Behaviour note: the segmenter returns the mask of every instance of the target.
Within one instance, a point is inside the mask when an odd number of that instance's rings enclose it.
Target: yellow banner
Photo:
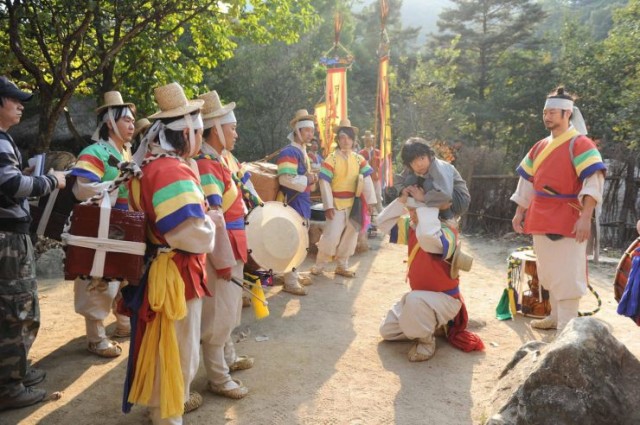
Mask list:
[[[382,187],[393,186],[393,162],[392,147],[391,118],[389,96],[389,81],[388,76],[389,56],[380,57],[377,99],[377,109],[376,114],[377,118],[376,127],[376,132],[379,138],[379,144],[382,158],[383,176]]]
[[[327,142],[326,125],[326,103],[320,103],[315,106],[314,114],[316,117],[318,127],[317,129],[319,137],[319,148],[323,154],[325,158],[329,148],[330,142]]]
[[[324,134],[323,145],[325,155],[329,152],[330,147],[334,140],[333,129],[333,125],[338,125],[341,119],[348,118],[347,103],[347,87],[346,68],[329,68],[327,74],[325,100],[326,101]]]

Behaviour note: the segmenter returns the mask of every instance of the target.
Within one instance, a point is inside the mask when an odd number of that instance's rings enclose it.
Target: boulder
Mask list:
[[[96,128],[97,122],[95,111],[96,103],[93,98],[78,96],[74,96],[67,106],[75,127],[81,136],[90,137]],[[26,117],[17,125],[11,128],[10,133],[16,142],[18,146],[23,147],[30,146],[36,138],[39,130],[38,126],[39,120],[39,115],[37,114],[30,114]],[[64,115],[61,115],[58,120],[52,138],[52,144],[57,141],[64,141],[73,138],[73,134],[69,129]],[[27,106],[37,112],[37,98],[34,102],[30,102]]]
[[[490,411],[486,425],[528,424],[547,425],[562,425],[577,424],[586,425],[615,424],[628,425],[640,423],[640,361],[609,332],[608,324],[591,317],[581,317],[571,321],[552,343],[533,341],[522,346],[506,366],[490,399]]]
[[[62,248],[52,248],[39,255],[36,261],[36,274],[38,278],[47,279],[64,277],[64,264],[65,254]]]

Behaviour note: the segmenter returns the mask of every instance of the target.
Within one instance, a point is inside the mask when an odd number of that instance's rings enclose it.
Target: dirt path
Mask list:
[[[478,330],[487,348],[484,353],[464,353],[453,348],[443,339],[438,339],[438,350],[434,358],[424,363],[409,363],[406,356],[410,343],[383,343],[378,334],[379,322],[390,306],[407,288],[404,279],[406,248],[377,240],[371,241],[372,250],[354,257],[353,264],[357,269],[357,278],[349,280],[327,274],[315,282],[308,297],[296,297],[285,293],[277,286],[266,289],[271,315],[262,321],[256,321],[250,308],[244,310],[238,352],[256,357],[255,368],[234,374],[250,388],[250,395],[241,401],[232,401],[206,393],[202,366],[192,388],[203,393],[205,405],[185,417],[185,424],[408,424],[427,423],[445,425],[481,423],[485,418],[484,405],[503,366],[520,345],[532,339],[549,339],[551,334],[534,331],[527,325],[530,319],[519,316],[514,320],[503,322],[494,319],[495,308],[506,282],[506,258],[513,249],[523,243],[508,239],[496,240],[466,236],[467,250],[476,257],[472,271],[463,275],[462,288],[471,318],[485,320],[486,326]],[[72,282],[54,280],[41,282],[42,328],[31,353],[32,360],[49,373],[43,386],[50,392],[63,391],[63,398],[24,409],[0,413],[0,424],[108,425],[145,423],[143,408],[137,406],[129,416],[119,412],[126,357],[108,361],[89,356],[85,349],[83,320],[73,312]],[[596,316],[611,324],[614,333],[636,356],[640,358],[640,330],[631,321],[616,314],[611,285],[616,264],[606,263],[591,267],[592,282],[603,300],[602,311]],[[594,308],[594,298],[588,295],[581,306],[583,310]],[[307,270],[311,264],[309,258],[302,269]],[[267,341],[255,341],[260,336],[268,337]],[[114,327],[111,317],[109,331]]]

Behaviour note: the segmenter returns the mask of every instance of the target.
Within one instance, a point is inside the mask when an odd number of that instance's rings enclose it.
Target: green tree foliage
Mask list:
[[[398,105],[396,114],[393,118],[395,132],[393,137],[397,140],[402,141],[412,136],[418,136],[430,140],[437,140],[453,142],[458,140],[462,137],[465,120],[463,115],[457,106],[451,86],[446,86],[448,80],[440,73],[444,68],[435,65],[435,61],[424,61],[419,58],[415,61],[407,58],[402,62],[397,64],[397,68],[405,70],[404,72],[399,71],[397,80],[391,89]],[[447,52],[440,51],[441,55]],[[411,72],[405,72],[408,68]]]
[[[407,28],[402,25],[400,13],[403,4],[402,0],[388,0],[389,11],[385,25],[386,34],[382,34],[380,7],[380,1],[374,2],[355,15],[356,21],[352,50],[356,59],[349,77],[349,114],[352,121],[361,127],[374,131],[376,101],[378,78],[379,52],[381,40],[388,40],[391,68],[391,80],[394,80],[396,67],[403,59],[413,54],[409,47],[417,40],[420,28],[412,27]],[[394,108],[400,105],[395,92],[391,91],[392,119],[394,115]],[[397,112],[403,112],[401,107]]]
[[[182,83],[190,95],[203,78],[203,69],[210,69],[220,61],[231,56],[238,40],[250,39],[265,42],[276,40],[294,41],[313,22],[313,11],[308,0],[270,0],[190,1],[178,0],[144,1],[95,0],[83,2],[72,0],[5,0],[0,11],[5,36],[0,43],[8,47],[22,69],[15,68],[16,63],[10,60],[3,63],[3,71],[27,81],[38,89],[41,113],[38,150],[47,150],[57,121],[73,94],[118,89],[145,109],[150,108],[152,87],[174,80]]]
[[[530,0],[452,0],[454,7],[441,13],[438,23],[441,34],[434,37],[438,46],[447,49],[456,49],[459,53],[455,60],[458,81],[454,90],[456,98],[465,100],[464,110],[472,120],[474,128],[471,137],[481,143],[495,143],[495,126],[488,123],[495,123],[495,111],[490,106],[489,102],[495,87],[494,76],[500,69],[504,55],[513,49],[533,49],[536,41],[532,36],[536,25],[545,15],[540,6]],[[454,45],[450,44],[453,40],[457,40]]]
[[[548,18],[545,21],[545,27],[549,33],[554,33],[557,37],[562,31],[562,27],[567,20],[574,20],[582,24],[588,29],[589,35],[593,37],[597,40],[601,40],[607,37],[608,32],[612,26],[613,22],[612,18],[614,10],[627,4],[629,0],[539,0],[543,8],[548,14]]]
[[[206,75],[205,82],[212,89],[216,89],[223,98],[237,103],[239,141],[235,153],[240,159],[249,160],[259,158],[277,150],[287,142],[286,136],[290,130],[287,124],[297,109],[305,108],[311,112],[316,104],[324,99],[326,68],[319,63],[320,59],[331,50],[334,43],[334,18],[336,11],[340,11],[343,21],[339,42],[356,58],[348,72],[348,107],[350,120],[363,131],[368,128],[373,130],[377,84],[378,61],[377,50],[380,39],[380,26],[379,3],[375,3],[353,15],[348,7],[333,0],[313,0],[312,5],[319,13],[316,25],[295,44],[275,43],[268,45],[247,42],[237,50],[234,57],[219,66],[214,73]],[[408,49],[407,45],[418,35],[416,29],[403,29],[400,22],[400,0],[391,0],[390,5],[390,14],[387,20],[387,31],[392,43],[392,65]],[[392,90],[392,105],[396,106],[396,93]],[[347,54],[338,48],[340,54]]]
[[[599,64],[604,73],[614,73],[618,77],[615,85],[609,88],[614,92],[611,98],[615,109],[606,116],[611,125],[614,141],[626,143],[630,147],[637,149],[640,144],[640,0],[630,0],[627,7],[617,10],[614,14],[614,26],[604,44],[606,54],[600,57]]]
[[[333,28],[334,0],[314,0],[311,5],[320,12],[313,23],[313,27],[294,44],[279,42],[265,44],[246,42],[235,51],[234,57],[220,64],[215,71],[205,75],[204,83],[210,90],[216,90],[223,99],[236,102],[239,140],[234,151],[235,155],[242,160],[254,160],[273,153],[288,143],[286,136],[290,132],[289,123],[297,109],[306,109],[313,114],[315,104],[320,101],[324,92],[325,80],[325,70],[319,63],[322,52],[327,50],[333,43],[334,32]],[[347,14],[343,35],[349,37],[349,30],[352,26]]]

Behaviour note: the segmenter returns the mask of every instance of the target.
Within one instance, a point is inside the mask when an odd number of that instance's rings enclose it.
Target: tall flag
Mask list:
[[[319,148],[325,157],[327,151],[325,147],[329,147],[327,140],[331,140],[327,136],[326,130],[327,128],[326,124],[327,124],[326,120],[327,110],[325,101],[315,105],[314,114],[316,118],[319,137]]]
[[[384,188],[393,185],[393,164],[392,145],[391,122],[389,95],[389,83],[388,78],[389,56],[380,58],[379,65],[379,76],[377,98],[377,113],[376,132],[379,136],[379,142],[382,161],[382,187]]]
[[[377,94],[376,103],[376,117],[375,130],[378,137],[382,161],[382,189],[393,185],[393,161],[392,148],[391,117],[389,97],[389,42],[385,27],[386,20],[389,10],[387,0],[380,0],[381,24],[381,40],[378,49],[379,62]]]
[[[325,131],[325,138],[323,141],[323,147],[325,155],[329,152],[331,144],[333,141],[333,130],[334,126],[339,124],[340,120],[348,117],[347,104],[347,68],[342,67],[327,69],[327,74],[325,98],[326,102]]]
[[[336,13],[334,21],[334,28],[335,34],[333,47],[323,55],[319,62],[327,68],[327,73],[325,93],[325,102],[320,104],[316,105],[316,114],[323,153],[326,156],[329,152],[334,141],[333,134],[333,127],[339,124],[340,120],[348,118],[347,101],[347,71],[350,67],[353,61],[353,55],[345,48],[339,42],[343,19],[339,13]]]

